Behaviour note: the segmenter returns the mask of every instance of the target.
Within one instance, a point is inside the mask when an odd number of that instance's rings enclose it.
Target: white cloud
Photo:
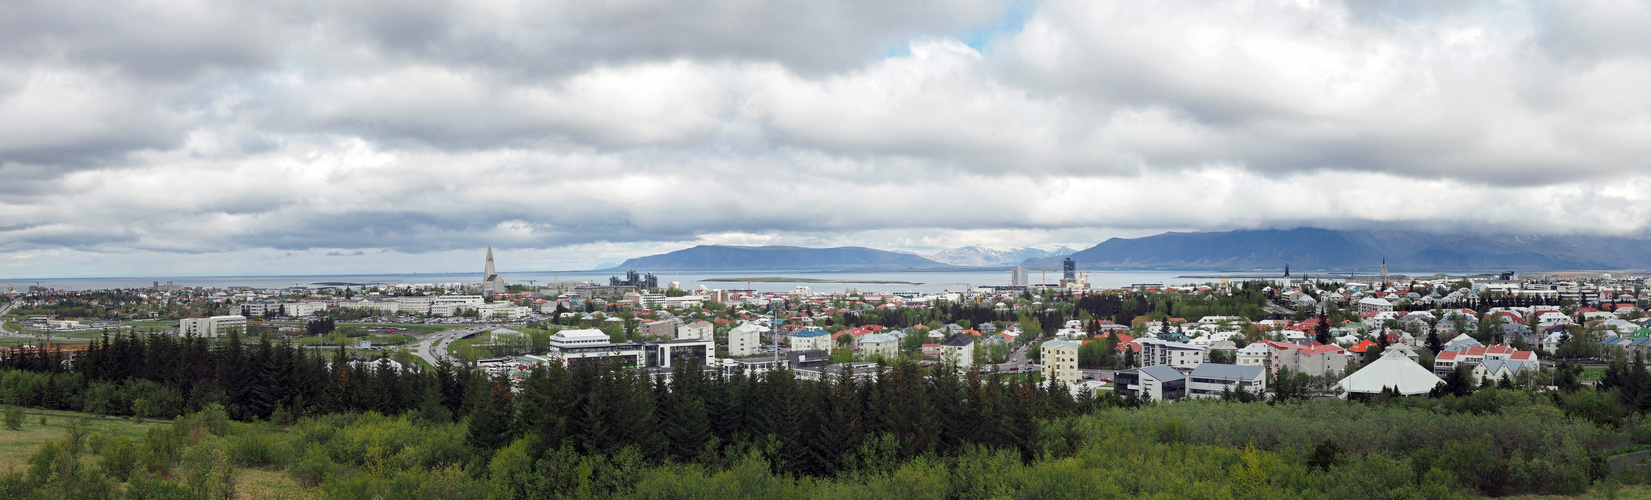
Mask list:
[[[1650,16],[1644,6],[1606,2],[1516,3],[1390,7],[1334,2],[1098,2],[1055,0],[1025,5],[1024,26],[1009,26],[977,49],[961,41],[1009,16],[1005,2],[797,4],[647,2],[273,5],[257,11],[216,4],[117,4],[102,14],[79,2],[30,3],[0,21],[0,208],[0,275],[75,274],[119,264],[266,273],[269,267],[397,271],[439,268],[488,242],[517,251],[542,268],[578,268],[697,243],[856,245],[922,251],[965,245],[1084,244],[1159,231],[1307,225],[1644,236],[1651,225],[1651,94],[1651,60],[1633,20]]]

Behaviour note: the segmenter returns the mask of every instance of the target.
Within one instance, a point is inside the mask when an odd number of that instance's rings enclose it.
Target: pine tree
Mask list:
[[[493,380],[489,388],[487,402],[476,410],[471,419],[466,442],[472,447],[483,450],[495,450],[510,442],[513,438],[512,428],[514,412],[509,381],[502,378]]]

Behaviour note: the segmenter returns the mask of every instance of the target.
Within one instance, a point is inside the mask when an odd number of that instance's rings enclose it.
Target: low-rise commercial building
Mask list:
[[[239,315],[224,315],[211,317],[201,316],[190,317],[180,320],[179,334],[187,336],[208,337],[218,337],[226,334],[232,329],[245,333],[247,318]]]
[[[1192,370],[1187,386],[1189,398],[1210,398],[1221,397],[1224,392],[1248,391],[1259,395],[1264,394],[1267,386],[1266,371],[1263,366],[1202,363]]]

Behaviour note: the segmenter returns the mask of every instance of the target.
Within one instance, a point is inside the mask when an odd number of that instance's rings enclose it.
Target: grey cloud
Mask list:
[[[731,241],[856,242],[1030,232],[1043,243],[1101,228],[1128,230],[1294,226],[1476,228],[1562,233],[1580,225],[1611,234],[1644,234],[1651,222],[1651,146],[1642,138],[1651,77],[1633,4],[1623,13],[1606,4],[1101,2],[1050,0],[1034,5],[1026,26],[975,51],[952,36],[999,20],[1008,3],[627,1],[498,4],[391,2],[141,5],[68,1],[0,4],[0,244],[5,253],[74,248],[90,252],[294,252],[295,258],[347,257],[362,252],[426,257],[493,244],[499,248],[640,247],[659,242]]]

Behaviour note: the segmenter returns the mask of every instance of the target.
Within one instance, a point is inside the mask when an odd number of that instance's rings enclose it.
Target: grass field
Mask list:
[[[1627,485],[1620,488],[1614,496],[1610,496],[1597,485],[1587,494],[1575,496],[1549,495],[1535,495],[1500,497],[1510,499],[1545,499],[1560,500],[1599,499],[1612,498],[1628,500],[1651,500],[1651,485]]]
[[[141,424],[129,420],[112,418],[100,419],[84,413],[36,410],[28,410],[23,426],[17,431],[0,429],[0,471],[22,471],[28,467],[27,459],[47,440],[60,439],[66,435],[65,425],[73,418],[87,417],[92,434],[122,435],[135,441],[142,441],[149,427],[170,424],[166,421],[151,421]],[[316,498],[314,492],[302,489],[285,471],[243,468],[237,470],[237,497],[245,499],[305,499]],[[40,425],[42,415],[47,419],[47,425]],[[90,462],[96,459],[88,454],[84,459]]]
[[[90,415],[72,412],[29,410],[20,429],[15,431],[0,428],[0,470],[16,469],[21,470],[27,467],[27,459],[43,443],[48,440],[61,438],[65,433],[65,425],[71,418],[90,417]],[[91,419],[89,425],[93,433],[106,433],[122,435],[132,439],[141,441],[144,437],[147,427],[154,423],[140,424],[125,420],[109,420]],[[45,426],[40,425],[40,416],[45,416],[48,422]]]
[[[1585,381],[1595,381],[1603,379],[1605,368],[1585,368],[1579,378]]]

